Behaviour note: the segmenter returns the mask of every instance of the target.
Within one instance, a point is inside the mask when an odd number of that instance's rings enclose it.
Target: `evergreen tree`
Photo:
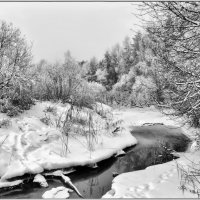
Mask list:
[[[86,75],[86,79],[89,81],[96,81],[97,79],[96,72],[98,68],[98,62],[96,58],[94,57],[93,57],[88,64],[88,70]]]
[[[111,54],[107,51],[104,56],[103,64],[107,72],[106,79],[106,85],[105,85],[107,90],[111,90],[113,85],[117,82],[118,79],[117,74],[115,70],[115,63],[113,63],[112,59]]]

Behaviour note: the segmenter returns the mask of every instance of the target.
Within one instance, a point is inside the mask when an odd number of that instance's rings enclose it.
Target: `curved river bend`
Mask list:
[[[190,141],[182,132],[180,128],[175,127],[171,126],[159,125],[152,126],[148,126],[132,127],[131,132],[134,137],[138,140],[138,144],[136,146],[126,149],[126,155],[122,157],[112,158],[103,161],[97,164],[99,167],[95,169],[85,167],[81,167],[75,172],[68,174],[74,184],[78,189],[84,198],[101,198],[105,193],[111,189],[111,185],[113,178],[113,176],[121,173],[144,169],[149,166],[166,162],[170,161],[176,157],[171,154],[172,150],[179,152],[183,152],[187,150],[188,145]],[[52,179],[47,179],[50,188],[41,188],[35,183],[27,183],[21,188],[10,191],[0,193],[0,198],[13,198],[40,199],[45,191],[50,189],[56,187],[63,185],[60,180]],[[70,193],[70,198],[79,198],[75,192]]]

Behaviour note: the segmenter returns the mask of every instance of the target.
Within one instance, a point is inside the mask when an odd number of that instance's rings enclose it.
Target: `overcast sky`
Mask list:
[[[134,6],[129,2],[0,2],[0,19],[8,22],[12,22],[14,26],[20,28],[22,34],[26,36],[27,40],[33,42],[33,46],[32,50],[34,57],[34,61],[38,61],[41,59],[45,59],[51,62],[62,59],[67,50],[71,51],[72,56],[79,60],[86,60],[94,56],[101,60],[105,51],[117,43],[121,43],[126,36],[132,36],[134,33],[129,29],[134,28],[134,23],[137,23],[137,19],[131,12],[137,12],[136,6]]]

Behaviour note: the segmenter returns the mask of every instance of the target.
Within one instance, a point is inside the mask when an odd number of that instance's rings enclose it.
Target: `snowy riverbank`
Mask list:
[[[102,116],[93,111],[93,123],[98,130],[98,134],[95,137],[94,145],[89,147],[88,139],[83,134],[72,134],[68,139],[68,152],[63,152],[63,144],[60,129],[55,128],[54,124],[47,125],[40,120],[45,117],[44,110],[48,107],[56,107],[57,112],[57,116],[68,110],[70,106],[68,104],[64,105],[60,103],[55,104],[49,102],[37,103],[35,106],[18,117],[11,119],[11,125],[6,128],[0,128],[0,141],[1,145],[0,158],[0,173],[1,177],[0,184],[0,188],[21,184],[22,180],[8,182],[7,179],[15,177],[19,177],[25,174],[39,174],[47,170],[65,168],[70,168],[75,166],[92,165],[100,161],[110,157],[120,152],[120,150],[137,143],[136,139],[130,134],[130,127],[151,123],[162,123],[166,125],[180,126],[181,119],[177,120],[164,115],[153,107],[147,108],[139,108],[115,110],[112,111],[113,115],[112,120],[109,121]],[[193,153],[189,152],[180,154],[180,158],[175,161],[149,167],[144,170],[130,172],[121,174],[113,179],[112,189],[103,196],[105,198],[144,198],[148,197],[161,198],[168,198],[172,197],[183,198],[190,198],[198,196],[186,190],[183,194],[180,188],[180,177],[177,172],[177,162],[181,166],[189,166],[191,159],[199,163],[199,152]],[[108,122],[111,124],[119,120],[123,120],[120,125],[123,128],[116,134],[112,134],[115,129],[112,125],[110,129],[106,128]],[[87,114],[92,111],[89,109],[82,109],[79,113],[78,117],[80,122],[87,118]],[[194,138],[193,129],[183,126],[183,132],[191,138]],[[107,106],[103,105],[103,110],[111,114],[111,108]],[[56,116],[51,114],[52,121],[56,121]],[[80,130],[84,126],[73,125]],[[4,114],[0,114],[2,118],[8,118]],[[100,112],[102,107],[99,104],[98,108]]]
[[[8,179],[15,177],[19,177],[25,174],[37,174],[41,173],[45,170],[73,167],[76,166],[91,165],[117,154],[120,150],[138,143],[136,140],[125,127],[116,133],[114,133],[116,128],[111,126],[107,127],[108,123],[107,119],[106,119],[90,109],[75,110],[75,107],[73,112],[78,113],[78,118],[82,125],[73,124],[73,128],[74,132],[67,139],[65,138],[63,143],[63,138],[60,129],[56,128],[53,123],[47,125],[41,121],[42,117],[47,119],[50,117],[56,123],[56,117],[69,110],[69,104],[64,105],[60,103],[38,102],[30,110],[25,112],[18,117],[14,118],[8,118],[5,114],[0,114],[0,119],[9,119],[10,123],[9,127],[4,127],[0,128],[0,142],[1,146],[0,155],[0,187],[9,186]],[[89,138],[82,134],[75,134],[75,129],[78,133],[83,127],[83,122],[92,111],[92,117],[93,128],[95,127],[96,132],[94,138]],[[50,114],[42,112],[49,106],[56,108],[57,112],[56,116],[50,113]],[[109,110],[109,106],[103,106],[104,110]],[[85,133],[89,131],[87,126],[85,125]],[[115,121],[109,120],[110,125]],[[21,182],[19,180],[16,184]]]
[[[177,165],[190,173],[191,167],[192,162],[198,164],[200,161],[200,152],[191,152],[191,149],[188,149],[188,152],[179,154],[180,158],[176,160],[166,163],[158,165],[151,166],[143,170],[135,171],[121,174],[113,179],[112,185],[112,189],[103,196],[103,198],[196,198],[199,196],[193,192],[190,185],[189,188],[185,188],[184,192],[180,189],[181,183],[181,176],[178,170]],[[166,125],[181,126],[181,119],[177,120],[170,118],[164,115],[155,109],[156,108],[150,107],[152,108],[141,109],[139,108],[126,110],[116,111],[115,114],[121,116],[126,123],[126,126],[131,125],[141,125],[145,123],[162,123]],[[194,138],[195,129],[187,127],[186,125],[181,128],[185,134],[191,138]]]

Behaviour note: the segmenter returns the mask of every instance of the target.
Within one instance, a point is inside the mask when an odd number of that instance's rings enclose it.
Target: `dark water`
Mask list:
[[[75,172],[69,175],[69,176],[82,195],[86,198],[101,198],[105,193],[111,189],[111,185],[113,178],[113,173],[119,173],[127,172],[144,169],[149,166],[166,162],[176,158],[171,154],[171,150],[175,150],[179,152],[186,151],[188,145],[190,141],[186,136],[182,134],[181,129],[170,126],[157,125],[155,126],[132,127],[132,134],[138,139],[138,144],[134,147],[125,150],[128,152],[125,156],[116,158],[111,158],[102,162],[98,163],[99,168],[93,169],[84,167],[80,168]],[[34,183],[27,183],[21,188],[10,191],[0,193],[0,198],[38,198],[42,198],[42,194],[48,189],[46,188],[41,188]],[[53,179],[49,179],[48,182],[49,186],[48,190],[54,187],[62,186],[64,184],[59,180]],[[76,193],[72,192],[69,198],[79,198]]]

